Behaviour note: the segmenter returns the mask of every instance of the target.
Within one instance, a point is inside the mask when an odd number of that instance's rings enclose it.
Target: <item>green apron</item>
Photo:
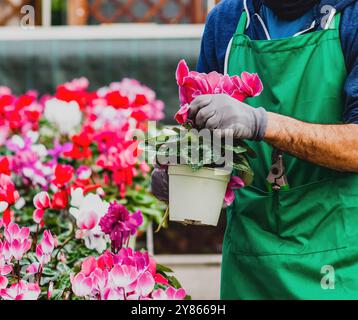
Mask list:
[[[253,185],[236,192],[236,201],[227,211],[228,222],[223,247],[222,283],[221,292],[222,299],[358,299],[358,175],[330,170],[286,154],[284,160],[290,190],[269,191],[266,180],[272,163],[271,159],[272,147],[264,142],[251,142],[251,147],[257,152],[257,159],[250,160],[255,176]],[[335,15],[331,28],[284,39],[252,41],[244,33],[248,15],[244,12],[228,50],[227,69],[229,75],[239,75],[244,71],[259,73],[264,85],[264,91],[260,97],[248,99],[248,103],[255,107],[264,106],[266,110],[285,115],[310,123],[337,124],[341,122],[345,102],[343,88],[347,74],[339,34],[340,14]]]

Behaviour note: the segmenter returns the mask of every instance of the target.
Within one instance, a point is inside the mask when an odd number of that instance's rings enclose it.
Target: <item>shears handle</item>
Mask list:
[[[285,167],[283,161],[283,152],[277,149],[274,149],[272,153],[272,166],[271,166],[269,174],[267,178],[268,189],[271,193],[274,190],[288,190],[289,186],[285,172]]]

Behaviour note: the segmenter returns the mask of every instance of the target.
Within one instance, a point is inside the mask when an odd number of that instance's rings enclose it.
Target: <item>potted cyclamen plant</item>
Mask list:
[[[214,72],[208,74],[189,71],[187,64],[183,60],[179,62],[176,74],[176,79],[179,87],[180,109],[175,116],[175,120],[182,126],[171,129],[165,129],[161,135],[148,140],[150,150],[154,152],[158,165],[168,165],[169,183],[169,212],[170,220],[187,224],[210,225],[217,226],[224,200],[228,206],[234,201],[235,197],[234,191],[252,183],[253,174],[248,161],[248,157],[255,157],[255,154],[244,141],[233,141],[232,137],[219,138],[209,131],[210,138],[206,142],[202,131],[193,130],[193,125],[188,118],[188,114],[191,102],[199,95],[210,94],[226,94],[242,102],[247,98],[258,96],[263,91],[263,86],[257,74],[243,73],[239,76],[232,77]]]

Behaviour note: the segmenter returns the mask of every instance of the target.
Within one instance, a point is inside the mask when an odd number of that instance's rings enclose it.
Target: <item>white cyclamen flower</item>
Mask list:
[[[46,102],[44,115],[47,120],[58,128],[61,134],[69,134],[74,133],[76,128],[80,125],[82,118],[82,113],[78,104],[76,101],[67,102],[59,100],[54,98]]]

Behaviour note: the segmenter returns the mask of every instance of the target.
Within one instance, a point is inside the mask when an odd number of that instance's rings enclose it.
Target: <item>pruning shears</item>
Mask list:
[[[276,190],[288,190],[289,186],[285,172],[285,168],[283,160],[283,152],[277,149],[273,149],[272,154],[272,165],[268,176],[267,179],[269,191]]]

